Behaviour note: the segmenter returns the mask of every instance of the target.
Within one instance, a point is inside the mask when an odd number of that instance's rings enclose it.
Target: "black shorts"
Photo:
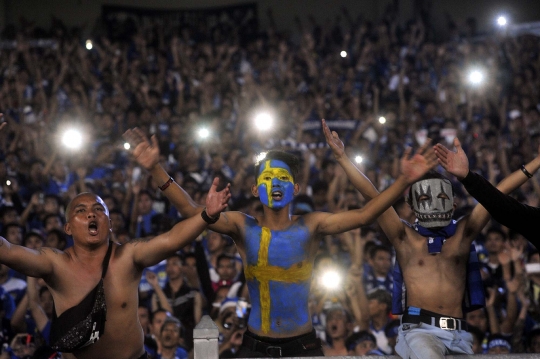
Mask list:
[[[247,330],[244,334],[242,345],[238,353],[238,358],[287,357],[305,357],[324,356],[320,339],[316,338],[315,330],[309,333],[298,336],[287,338],[277,338],[261,337]]]

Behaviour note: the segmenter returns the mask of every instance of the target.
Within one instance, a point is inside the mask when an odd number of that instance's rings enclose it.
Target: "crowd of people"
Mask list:
[[[477,36],[472,18],[463,27],[448,19],[448,37],[437,39],[427,16],[419,16],[403,25],[397,22],[397,9],[390,6],[377,22],[353,16],[345,10],[337,19],[321,24],[300,17],[289,34],[276,31],[272,12],[267,12],[269,27],[248,35],[242,33],[243,23],[230,18],[177,27],[155,19],[143,22],[135,16],[115,20],[115,26],[95,26],[90,47],[79,28],[69,28],[56,19],[46,31],[29,22],[4,29],[2,37],[15,45],[0,52],[0,110],[7,125],[0,132],[0,233],[8,242],[37,250],[47,246],[64,252],[74,241],[65,232],[68,202],[84,191],[100,195],[110,212],[112,241],[122,244],[163,234],[188,217],[165,194],[166,185],[140,163],[125,146],[124,133],[134,128],[157,141],[161,166],[197,205],[203,205],[216,176],[221,189],[230,183],[229,209],[256,217],[263,213],[263,201],[253,196],[252,187],[256,182],[255,164],[260,153],[277,147],[299,157],[298,188],[291,206],[292,215],[304,215],[320,211],[338,213],[363,208],[373,196],[370,189],[362,191],[348,182],[348,173],[329,148],[319,120],[324,118],[345,144],[345,153],[373,184],[377,193],[390,188],[400,176],[400,159],[408,146],[422,147],[428,139],[452,149],[457,136],[469,160],[470,170],[484,176],[494,185],[540,155],[540,39],[535,36]],[[240,349],[252,305],[246,283],[252,276],[230,237],[209,229],[165,260],[144,270],[139,287],[139,320],[145,336],[145,349],[152,358],[187,358],[193,348],[193,327],[208,313],[218,326],[220,357],[235,357]],[[324,235],[318,245],[309,295],[311,321],[326,355],[394,354],[400,318],[392,313],[393,286],[392,269],[398,252],[385,220],[340,234]],[[536,248],[517,232],[490,220],[471,240],[477,252],[486,295],[486,307],[467,313],[465,319],[474,340],[474,353],[540,353],[540,257]],[[51,293],[43,281],[24,276],[2,263],[0,267],[0,341],[4,346],[1,358],[37,357],[50,340],[50,320],[56,315]],[[456,204],[454,220],[470,214],[477,203],[449,171]],[[540,183],[535,175],[511,195],[521,202],[536,207],[540,206]],[[62,132],[75,127],[83,134],[82,147],[76,151],[61,144]],[[393,206],[398,217],[414,225],[416,215],[403,196]],[[258,130],[253,120],[262,111],[276,119],[270,129]],[[471,85],[467,76],[472,67],[484,70],[484,83]],[[337,288],[328,287],[323,279],[331,271],[343,279]],[[50,40],[40,47],[34,40],[40,36]],[[198,136],[200,128],[208,129],[209,137]]]

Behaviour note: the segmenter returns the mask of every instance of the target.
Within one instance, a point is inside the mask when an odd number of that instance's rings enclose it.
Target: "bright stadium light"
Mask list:
[[[472,70],[469,74],[469,79],[470,83],[474,85],[478,85],[481,84],[484,78],[484,77],[483,73],[479,70]]]
[[[261,112],[255,116],[255,126],[260,130],[268,130],[272,128],[274,121],[274,119],[269,113],[265,112]]]
[[[503,27],[507,25],[507,18],[504,16],[500,16],[497,18],[497,22],[498,26]]]
[[[339,288],[341,284],[342,278],[339,272],[338,272],[334,270],[329,270],[325,272],[324,272],[322,276],[321,277],[321,284],[327,289],[331,290]]]
[[[88,39],[87,41],[86,39],[86,49],[88,50],[92,50],[93,46],[92,40]]]
[[[210,135],[210,131],[206,128],[200,128],[198,131],[198,135],[200,139],[207,139]]]
[[[82,145],[83,138],[81,133],[79,130],[75,129],[70,129],[66,131],[65,131],[62,137],[62,142],[67,148],[74,149],[79,149]]]
[[[380,116],[378,120],[380,124],[385,124],[387,120],[386,119],[384,116]]]
[[[355,162],[358,164],[361,164],[363,161],[363,157],[361,155],[357,155],[355,158]]]
[[[340,54],[341,57],[343,58],[347,57],[347,52],[345,51],[341,51]]]
[[[256,155],[255,159],[255,163],[257,163],[257,164],[264,160],[266,158],[267,152],[262,152],[257,155]]]

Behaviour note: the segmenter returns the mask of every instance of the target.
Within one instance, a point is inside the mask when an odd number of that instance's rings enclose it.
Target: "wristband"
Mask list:
[[[529,179],[533,177],[533,173],[532,175],[525,167],[525,165],[522,165],[521,168],[522,171]]]
[[[217,222],[219,220],[220,216],[219,212],[218,214],[215,218],[214,216],[213,218],[208,215],[206,211],[206,206],[201,213],[201,216],[204,221],[209,224],[213,224]]]
[[[162,191],[166,190],[170,185],[170,184],[174,182],[174,179],[172,177],[168,177],[170,178],[161,186],[158,186],[158,188]]]

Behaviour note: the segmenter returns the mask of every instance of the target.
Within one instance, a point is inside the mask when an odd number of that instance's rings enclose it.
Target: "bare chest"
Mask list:
[[[79,304],[89,293],[93,291],[100,282],[102,278],[102,271],[101,267],[90,269],[79,265],[71,264],[57,276],[55,283],[51,291],[53,295],[57,316],[66,310]],[[106,274],[103,280],[103,284],[107,308],[114,310],[120,310],[125,309],[130,305],[137,305],[132,303],[137,301],[137,290],[140,279],[140,273],[134,273],[134,267],[129,267],[120,260],[111,260]]]

